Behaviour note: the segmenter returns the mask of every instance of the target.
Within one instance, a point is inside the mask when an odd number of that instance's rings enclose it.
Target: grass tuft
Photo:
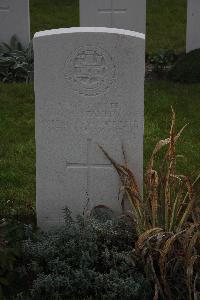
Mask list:
[[[100,146],[100,148],[116,170],[120,178],[122,185],[122,189],[130,202],[138,236],[138,241],[136,242],[134,254],[140,259],[147,268],[147,276],[150,277],[155,288],[155,292],[154,299],[162,298],[160,299],[183,299],[181,294],[187,295],[185,299],[198,299],[200,292],[198,289],[200,281],[200,215],[196,198],[195,199],[194,188],[200,178],[199,174],[192,184],[189,177],[176,172],[176,162],[177,158],[176,149],[176,144],[187,125],[183,126],[179,132],[176,132],[176,115],[172,108],[172,119],[168,138],[159,141],[154,149],[147,167],[145,186],[145,196],[143,199],[140,193],[133,172],[128,168],[127,163],[120,165],[112,159],[106,151]],[[162,152],[163,157],[158,169],[154,169],[154,164],[159,152]],[[178,271],[181,285],[176,281],[176,274]],[[163,153],[162,150],[167,147],[167,151]]]

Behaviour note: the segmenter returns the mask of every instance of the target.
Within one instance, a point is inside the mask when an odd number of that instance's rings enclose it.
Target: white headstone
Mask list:
[[[63,220],[63,208],[69,207],[74,215],[83,213],[84,209],[90,209],[97,205],[107,205],[116,212],[120,212],[120,203],[118,199],[119,187],[119,180],[115,171],[98,146],[100,145],[119,163],[123,163],[122,143],[126,151],[129,165],[135,172],[138,182],[142,187],[143,173],[143,136],[144,76],[145,40],[143,35],[131,31],[103,28],[73,28],[46,31],[37,33],[34,38],[35,72],[36,122],[36,168],[37,212],[38,225],[44,229],[61,224]]]
[[[188,3],[187,12],[187,28],[186,47],[186,52],[189,52],[195,49],[196,49],[200,48],[200,31],[199,33],[200,25],[200,0],[188,0],[187,3]]]
[[[104,26],[105,27],[109,27],[122,29],[126,29],[135,31],[145,33],[146,25],[146,0],[80,0],[80,26],[93,27],[93,26],[100,27]]]
[[[5,43],[9,43],[13,35],[16,35],[19,40],[23,46],[28,46],[30,39],[30,30],[29,7],[29,0],[0,0],[0,43],[5,42]]]

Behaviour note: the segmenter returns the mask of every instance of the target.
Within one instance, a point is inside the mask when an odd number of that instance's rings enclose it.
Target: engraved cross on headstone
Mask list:
[[[66,162],[67,168],[74,169],[85,169],[87,170],[86,179],[86,192],[88,196],[89,200],[91,200],[91,192],[90,188],[91,184],[91,169],[96,168],[94,169],[101,168],[113,168],[111,164],[107,163],[108,164],[95,164],[91,162],[91,153],[92,139],[87,139],[87,156],[86,163],[72,163]]]
[[[98,11],[99,14],[108,14],[110,18],[110,26],[114,26],[115,25],[114,22],[114,15],[117,14],[126,14],[127,10],[126,8],[115,8],[114,2],[115,1],[111,0],[111,7],[107,9],[103,9],[99,8]]]

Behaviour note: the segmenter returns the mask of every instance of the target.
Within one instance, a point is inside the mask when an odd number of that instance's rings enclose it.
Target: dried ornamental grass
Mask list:
[[[154,299],[184,299],[197,300],[200,296],[199,288],[200,282],[200,216],[199,211],[194,194],[194,185],[199,181],[200,174],[192,184],[188,176],[182,175],[176,173],[176,162],[177,158],[175,145],[187,125],[186,125],[176,134],[176,118],[174,110],[172,108],[172,118],[169,137],[158,142],[152,154],[147,168],[145,184],[146,197],[142,198],[133,173],[128,167],[127,163],[120,165],[114,161],[104,149],[100,146],[102,151],[115,168],[120,178],[122,185],[122,189],[130,201],[138,235],[138,240],[135,246],[134,254],[142,260],[155,287],[155,292]],[[156,155],[165,147],[168,147],[158,171],[154,167]]]

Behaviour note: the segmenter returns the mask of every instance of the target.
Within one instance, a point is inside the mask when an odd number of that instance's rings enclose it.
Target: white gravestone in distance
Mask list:
[[[188,0],[187,3],[187,28],[186,47],[186,52],[189,52],[195,49],[196,49],[200,48],[200,31],[199,33],[200,25],[200,0]]]
[[[29,0],[0,0],[0,43],[5,42],[5,43],[9,43],[12,36],[15,34],[23,46],[27,47],[30,41],[30,30],[29,7]]]
[[[146,0],[80,0],[80,26],[85,27],[91,27],[89,26],[96,27],[112,27],[122,29],[126,29],[135,31],[145,33],[146,25]]]
[[[127,158],[130,166],[135,173],[140,186],[142,187],[143,173],[143,129],[144,75],[145,41],[144,35],[125,30],[102,28],[69,28],[40,32],[35,34],[34,42],[36,116],[36,203],[38,225],[44,229],[63,223],[63,208],[68,207],[74,214],[82,214],[85,208],[90,209],[97,205],[107,205],[116,212],[120,212],[120,203],[118,199],[119,187],[119,180],[115,171],[98,146],[99,143],[118,163],[123,163],[122,143],[127,153]]]

